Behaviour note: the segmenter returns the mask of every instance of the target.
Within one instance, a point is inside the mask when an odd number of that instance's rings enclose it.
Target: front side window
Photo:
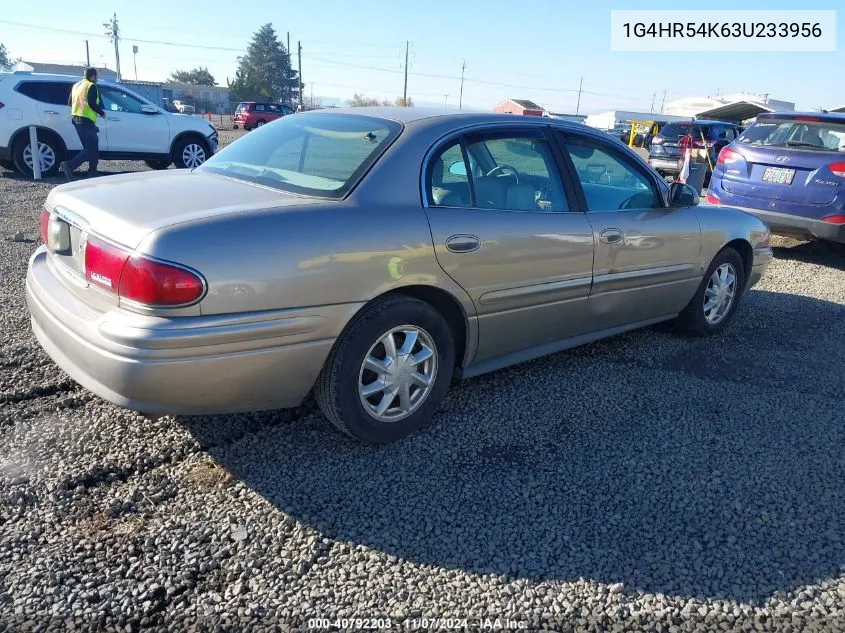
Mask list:
[[[107,111],[121,112],[137,114],[141,114],[144,103],[131,95],[115,88],[106,86],[107,87],[99,87],[100,94],[103,104],[103,108]]]
[[[584,193],[589,211],[611,211],[632,209],[663,208],[663,201],[652,181],[637,168],[632,161],[600,146],[598,142],[586,139],[571,139],[566,141],[566,146]]]
[[[284,117],[271,126],[263,126],[220,151],[202,165],[198,170],[252,182],[288,192],[330,198],[341,198],[351,189],[401,131],[401,125],[392,121],[367,116],[314,113],[306,116]]]

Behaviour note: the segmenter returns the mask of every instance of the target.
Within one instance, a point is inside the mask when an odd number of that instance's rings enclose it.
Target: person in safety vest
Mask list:
[[[88,161],[88,177],[97,176],[98,153],[98,130],[96,123],[98,116],[105,118],[106,114],[102,106],[99,91],[96,84],[97,80],[97,70],[93,68],[86,68],[84,78],[72,86],[69,102],[71,109],[72,122],[81,142],[83,149],[70,160],[61,163],[60,168],[68,180],[73,179],[73,171],[84,162]]]

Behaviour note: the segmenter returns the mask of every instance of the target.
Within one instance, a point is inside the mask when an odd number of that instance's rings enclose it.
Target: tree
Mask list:
[[[397,97],[395,101],[395,106],[400,107],[413,107],[414,105],[412,97],[408,96],[407,100],[402,97]]]
[[[291,61],[289,52],[279,40],[272,24],[266,23],[255,33],[245,55],[238,58],[238,68],[233,81],[229,82],[230,98],[231,102],[246,101],[277,101],[282,100],[291,103],[299,98],[298,73],[291,68]]]
[[[12,64],[7,50],[5,46],[0,42],[0,68],[10,67]]]
[[[172,72],[168,80],[169,83],[177,83],[194,85],[211,86],[217,85],[215,79],[210,73],[206,67],[198,67],[191,70],[179,70]]]
[[[355,93],[351,99],[347,100],[347,104],[352,107],[366,107],[389,106],[390,104],[389,100],[379,100],[378,98],[368,97],[359,93]]]

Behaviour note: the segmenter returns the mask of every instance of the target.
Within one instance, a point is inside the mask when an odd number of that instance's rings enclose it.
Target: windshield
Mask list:
[[[755,123],[740,136],[738,142],[746,145],[766,147],[790,147],[827,152],[845,151],[845,122],[811,121],[792,119],[765,119]]]
[[[228,146],[199,167],[199,171],[218,174],[267,186],[287,192],[331,198],[341,198],[351,189],[401,131],[401,124],[388,120],[348,114],[311,113],[281,118],[254,131]]]

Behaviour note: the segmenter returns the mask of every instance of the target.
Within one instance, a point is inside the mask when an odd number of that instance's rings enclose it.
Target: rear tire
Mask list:
[[[37,130],[37,135],[41,164],[41,178],[50,178],[58,175],[60,163],[64,160],[64,151],[56,136],[43,130]],[[12,162],[18,172],[28,177],[33,177],[32,158],[30,147],[29,133],[25,132],[16,140],[12,149]]]
[[[314,392],[318,405],[325,416],[343,432],[365,443],[387,443],[406,437],[427,423],[438,409],[451,381],[454,365],[454,343],[450,327],[442,315],[430,304],[410,297],[394,296],[378,300],[365,308],[352,320],[334,346],[315,385]],[[389,340],[396,347],[394,354],[383,342]],[[386,405],[381,414],[377,411],[380,404]],[[401,385],[411,385],[405,391]]]
[[[265,125],[266,121],[262,120],[258,120],[255,125],[256,128],[260,127],[264,125]]]
[[[149,161],[144,161],[146,165],[152,169],[157,170],[163,170],[168,168],[172,164],[172,160],[161,160],[151,161],[147,160]]]
[[[735,314],[745,288],[746,274],[741,256],[732,248],[726,247],[715,256],[707,270],[700,285],[691,301],[675,320],[676,329],[691,335],[704,337],[718,333],[727,327]]]

